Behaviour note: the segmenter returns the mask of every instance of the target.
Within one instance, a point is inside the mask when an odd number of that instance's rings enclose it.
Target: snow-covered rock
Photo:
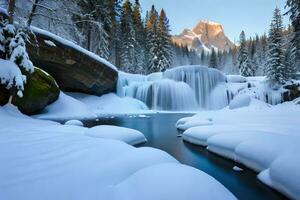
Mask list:
[[[231,109],[235,109],[243,107],[249,106],[251,101],[251,97],[249,95],[245,94],[242,94],[238,95],[230,102],[229,107]]]
[[[195,126],[186,130],[183,134],[183,140],[193,143],[197,145],[206,146],[208,150],[242,164],[258,172],[258,179],[264,183],[293,199],[298,199],[300,195],[300,187],[299,180],[300,175],[299,160],[296,155],[300,150],[300,128],[295,124],[300,124],[300,107],[293,102],[284,103],[274,106],[269,106],[264,103],[257,100],[252,100],[249,106],[238,109],[232,110],[225,108],[219,111],[204,111],[192,117],[180,119],[178,123],[186,122],[195,122]],[[207,117],[212,118],[214,123],[209,126],[197,126],[196,121],[200,122]]]
[[[66,122],[65,121],[65,125],[69,125],[83,127],[84,126],[82,122],[79,120],[70,120]]]
[[[226,77],[226,81],[229,83],[243,83],[247,82],[247,80],[244,76],[238,75],[227,75]]]
[[[99,126],[96,126],[87,130],[85,133],[88,136],[98,138],[105,138],[119,140],[131,145],[136,145],[138,144],[145,143],[147,140],[143,134],[139,131],[133,129],[115,126],[103,125]]]

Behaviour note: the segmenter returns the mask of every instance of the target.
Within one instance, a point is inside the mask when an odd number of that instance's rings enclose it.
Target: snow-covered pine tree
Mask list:
[[[283,31],[282,16],[279,9],[277,7],[274,12],[274,14],[273,19],[271,23],[269,32],[268,53],[268,57],[266,66],[267,68],[266,73],[268,81],[276,87],[279,85],[284,84],[285,82],[288,78],[288,76],[285,63],[285,53],[283,41]]]
[[[169,68],[172,62],[172,56],[171,41],[171,37],[169,32],[170,30],[169,21],[167,18],[165,11],[162,9],[159,16],[158,24],[157,29],[158,41],[158,49],[156,57],[157,57],[157,66],[155,66],[155,70],[153,71],[160,71],[160,72],[164,71]]]
[[[107,31],[109,38],[109,53],[110,57],[109,60],[118,67],[120,66],[120,53],[121,49],[120,48],[121,42],[120,38],[121,38],[120,24],[121,4],[121,0],[108,0],[108,11],[110,18],[111,22],[111,26],[109,28],[108,33]]]
[[[108,28],[111,24],[107,0],[102,1],[92,0],[87,0],[83,1],[78,1],[78,5],[81,12],[77,13],[73,13],[74,15],[73,17],[76,24],[81,31],[85,38],[84,46],[89,50],[93,52],[106,59],[110,58],[109,57],[109,37],[107,32]]]
[[[213,47],[209,56],[210,60],[209,61],[209,67],[212,68],[217,68],[218,66],[218,60],[216,51]]]
[[[136,36],[135,31],[133,26],[132,15],[132,6],[130,1],[126,0],[123,5],[122,7],[121,18],[121,31],[122,35],[121,40],[121,69],[127,72],[132,72],[133,74],[136,70],[136,61],[135,57],[136,53],[135,49],[137,45],[136,44]]]
[[[136,61],[134,62],[137,64],[135,72],[136,73],[144,74],[147,73],[147,66],[145,54],[145,47],[146,49],[145,42],[145,31],[141,17],[141,12],[139,0],[135,0],[132,17],[133,22],[133,26],[136,34],[135,33],[136,38],[135,57]]]
[[[19,24],[15,25],[14,22],[14,12],[15,2],[10,0],[8,7],[8,12],[9,16],[0,16],[0,61],[1,63],[0,84],[5,85],[10,91],[12,96],[18,95],[19,97],[23,96],[24,85],[26,82],[26,74],[34,73],[34,68],[32,63],[30,60],[26,50],[26,42],[28,41],[27,28],[25,27],[21,27]]]
[[[291,20],[294,31],[294,35],[291,42],[292,42],[292,50],[291,48],[292,55],[291,59],[293,59],[293,64],[294,64],[293,68],[297,70],[300,70],[300,1],[298,0],[287,0],[287,1],[286,5],[289,9],[287,13],[288,14],[290,15],[290,20]]]
[[[158,22],[158,13],[156,10],[154,5],[153,4],[149,13],[148,11],[148,15],[145,28],[146,32],[146,39],[147,59],[148,73],[151,73],[156,71],[157,61],[157,53],[159,49],[158,42],[157,26]]]
[[[248,77],[249,76],[253,76],[254,74],[251,63],[249,61],[248,55],[248,51],[247,47],[246,40],[245,32],[243,30],[240,35],[240,44],[237,61],[237,65],[239,69],[241,75]]]

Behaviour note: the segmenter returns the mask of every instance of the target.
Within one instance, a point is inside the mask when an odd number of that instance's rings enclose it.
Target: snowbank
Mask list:
[[[144,143],[147,141],[144,135],[139,131],[132,129],[121,127],[113,126],[104,125],[100,126],[97,126],[89,129],[84,133],[88,136],[98,138],[105,138],[119,140],[126,142],[126,143],[131,145],[135,145],[139,144]]]
[[[291,198],[296,199],[300,197],[300,170],[299,166],[300,162],[299,156],[294,155],[300,151],[300,127],[296,125],[300,123],[300,106],[292,102],[286,103],[271,107],[264,103],[257,100],[252,100],[249,106],[234,110],[226,108],[219,111],[210,111],[202,112],[192,117],[179,120],[177,124],[181,125],[182,123],[195,125],[183,132],[183,139],[188,142],[207,147],[208,150],[224,157],[231,159],[248,167],[260,173],[258,177],[262,182],[285,194]],[[208,118],[212,118],[213,124],[207,125],[201,123]]]
[[[0,164],[0,190],[1,198],[14,200],[21,199],[37,200],[42,198],[44,200],[63,200],[70,199],[74,200],[93,199],[128,199],[132,200],[147,199],[172,199],[183,200],[188,198],[193,199],[219,200],[224,199],[228,200],[236,199],[227,189],[210,176],[196,169],[182,165],[167,153],[153,148],[136,148],[120,141],[89,137],[84,134],[87,129],[82,127],[61,125],[55,122],[34,119],[23,115],[11,106],[0,107],[0,121],[5,123],[0,123]]]
[[[46,107],[41,114],[36,115],[33,117],[40,119],[60,120],[77,119],[92,119],[97,118],[97,115],[84,104],[81,102],[69,96],[62,92],[61,91],[58,100],[51,104]]]
[[[150,111],[144,103],[136,99],[135,99],[128,97],[124,97],[122,98],[113,93],[102,95],[101,97],[79,93],[66,93],[81,102],[83,103],[91,110],[99,116],[103,115],[114,114],[126,114],[153,113],[153,111]]]
[[[231,109],[235,109],[243,107],[249,106],[251,101],[251,97],[249,95],[245,94],[242,94],[238,95],[230,102],[229,107]]]

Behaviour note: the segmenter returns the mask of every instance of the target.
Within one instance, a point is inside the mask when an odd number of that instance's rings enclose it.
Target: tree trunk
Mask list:
[[[8,3],[8,13],[9,17],[8,19],[10,24],[13,24],[14,19],[15,5],[15,0],[9,0]]]
[[[32,6],[31,12],[30,12],[28,17],[27,26],[29,27],[31,24],[37,8],[37,6],[39,2],[39,0],[34,0],[34,2]]]

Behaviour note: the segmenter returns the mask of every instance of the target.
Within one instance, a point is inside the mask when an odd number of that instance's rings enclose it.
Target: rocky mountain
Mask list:
[[[174,36],[172,38],[173,43],[175,43],[179,45],[187,46],[191,49],[195,49],[199,53],[203,50],[207,52],[210,52],[212,48],[219,49],[217,50],[227,51],[232,47],[234,46],[233,42],[231,42],[229,38],[225,35],[224,30],[222,25],[217,23],[208,21],[204,21],[202,20],[192,29],[184,29],[182,33],[180,35]]]

